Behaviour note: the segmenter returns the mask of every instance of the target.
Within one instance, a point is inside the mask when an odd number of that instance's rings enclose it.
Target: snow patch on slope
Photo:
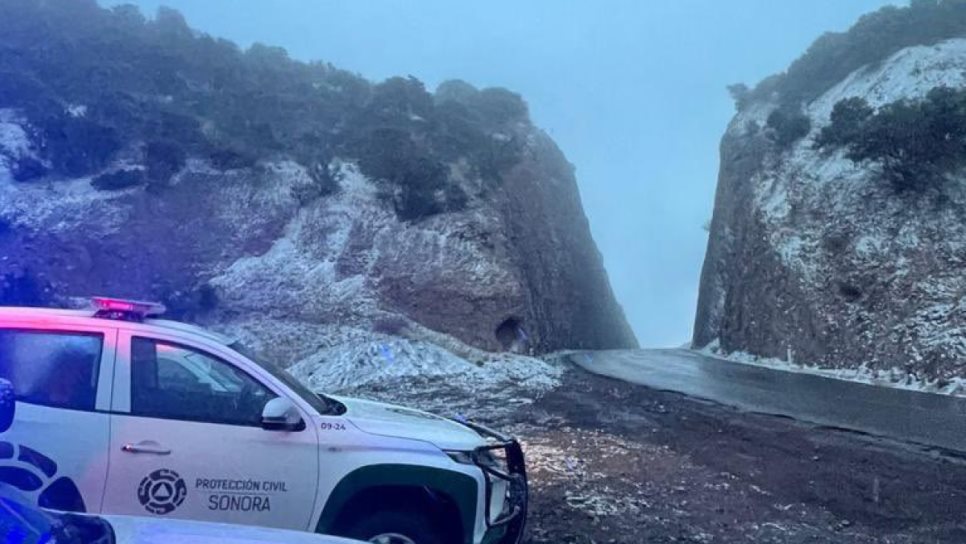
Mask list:
[[[36,181],[21,183],[14,181],[11,174],[11,160],[27,157],[37,158],[37,151],[29,135],[25,121],[16,111],[9,109],[0,109],[0,215],[12,224],[53,233],[69,231],[84,223],[90,229],[90,217],[98,217],[96,225],[106,233],[115,231],[125,219],[126,215],[113,201],[132,191],[100,192],[91,186],[89,177],[51,182]]]
[[[842,277],[842,270],[859,270],[889,278],[914,280],[917,274],[937,268],[931,261],[945,259],[956,262],[966,246],[966,230],[956,207],[966,206],[966,189],[951,186],[947,191],[949,202],[945,207],[933,207],[925,202],[896,196],[879,175],[875,165],[854,163],[841,149],[830,152],[815,149],[815,137],[828,122],[834,105],[845,98],[863,97],[875,108],[899,100],[920,100],[935,86],[966,87],[966,39],[953,39],[931,46],[908,47],[879,64],[859,69],[804,108],[812,123],[812,132],[784,153],[767,158],[765,166],[752,180],[757,217],[778,260],[810,290],[841,281],[861,286],[862,277]],[[906,296],[919,298],[907,319],[896,324],[891,338],[900,342],[926,342],[925,347],[912,355],[917,363],[933,357],[948,358],[964,353],[956,334],[966,333],[961,327],[947,326],[949,322],[964,322],[949,300],[966,287],[960,274],[936,278],[948,292],[936,297],[923,280],[903,290]],[[754,104],[736,116],[732,131],[753,122],[763,123],[776,104],[765,102]],[[946,346],[934,354],[932,347]]]
[[[563,371],[560,365],[521,355],[491,353],[468,349],[478,359],[471,361],[431,342],[384,334],[346,325],[319,324],[288,320],[255,318],[247,320],[210,325],[214,330],[240,341],[262,357],[288,369],[291,374],[312,389],[324,393],[371,398],[378,400],[416,406],[450,416],[484,414],[491,417],[519,405],[528,404],[559,385]],[[456,346],[460,341],[448,338]]]
[[[240,311],[279,312],[292,317],[314,318],[320,322],[376,310],[376,301],[364,275],[360,274],[342,277],[337,270],[337,259],[347,250],[353,226],[361,222],[374,229],[392,220],[392,212],[382,208],[374,201],[375,188],[350,165],[342,165],[340,191],[328,199],[324,205],[296,209],[282,236],[264,254],[240,258],[212,280],[211,284],[219,289],[219,295]],[[274,189],[276,200],[290,198],[291,191],[312,182],[303,169],[295,164],[281,164],[273,179],[289,180]],[[241,199],[238,205],[250,210],[248,201]],[[225,210],[228,215],[239,213],[239,210]]]
[[[814,102],[808,108],[808,115],[821,126],[827,124],[834,105],[845,98],[863,97],[874,109],[901,99],[920,100],[933,88],[943,86],[954,88],[966,86],[966,39],[952,39],[934,45],[909,47],[898,52],[886,60],[873,67],[865,67],[857,70]]]
[[[486,247],[486,239],[476,234],[500,231],[499,218],[476,210],[430,218],[418,223],[401,222],[388,203],[379,197],[379,188],[350,162],[337,160],[331,164],[339,181],[339,191],[323,197],[312,207],[296,207],[281,237],[263,254],[242,257],[221,271],[210,282],[229,305],[243,313],[267,313],[320,322],[353,322],[365,317],[379,314],[380,286],[376,281],[401,284],[414,291],[452,286],[460,291],[453,296],[469,300],[490,297],[495,292],[510,292],[523,287],[502,260],[505,255]],[[283,200],[309,180],[303,169],[295,165],[271,178],[288,182],[280,183]],[[224,213],[242,215],[258,203],[247,203],[241,194],[230,199],[238,202],[239,210],[228,210]]]
[[[123,223],[127,215],[126,209],[112,202],[135,190],[103,192],[95,190],[90,183],[90,178],[79,178],[48,183],[40,182],[17,183],[0,171],[0,215],[6,217],[11,224],[53,233],[71,231],[79,225],[91,225],[91,217],[98,217],[96,225],[106,233],[116,231]]]
[[[33,154],[33,145],[24,127],[24,121],[17,115],[15,111],[8,109],[0,109],[0,157],[4,156],[16,158]]]
[[[537,392],[544,392],[558,385],[559,371],[544,361],[520,356],[494,357],[478,364],[465,360],[433,344],[396,337],[373,334],[366,341],[343,344],[319,351],[291,367],[290,371],[314,389],[325,391],[339,391],[377,384],[390,384],[404,378],[420,377],[434,380],[441,386],[460,389],[468,393],[480,389],[490,389],[510,384]]]

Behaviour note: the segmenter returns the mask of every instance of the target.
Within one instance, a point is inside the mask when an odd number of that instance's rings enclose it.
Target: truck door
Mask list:
[[[111,426],[110,464],[104,506],[104,513],[159,516],[304,530],[309,528],[315,505],[318,482],[318,433],[312,424],[293,432],[263,430],[261,423],[262,410],[268,401],[287,392],[267,384],[231,359],[231,351],[213,352],[212,346],[193,346],[174,338],[138,336],[123,330],[119,334],[118,370],[115,376],[114,413]]]
[[[41,507],[76,512],[96,512],[100,510],[107,473],[110,423],[109,410],[117,330],[79,327],[60,328],[52,322],[39,329],[0,324],[0,377],[13,383],[17,399],[15,419],[10,429],[0,437],[0,480],[17,488]]]

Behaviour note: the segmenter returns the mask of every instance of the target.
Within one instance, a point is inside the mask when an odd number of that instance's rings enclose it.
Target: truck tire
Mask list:
[[[392,510],[384,510],[361,518],[351,525],[344,536],[376,544],[453,544],[445,540],[443,533],[434,521],[418,511]]]

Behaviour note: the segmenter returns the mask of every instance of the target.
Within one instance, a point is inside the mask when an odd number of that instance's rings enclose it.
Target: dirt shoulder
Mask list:
[[[671,393],[656,391],[570,369],[565,373],[562,385],[533,404],[516,409],[498,423],[524,438],[531,473],[532,501],[528,542],[533,543],[649,543],[672,542],[879,543],[966,542],[966,464],[961,460],[855,434],[811,426],[783,418],[745,413]]]

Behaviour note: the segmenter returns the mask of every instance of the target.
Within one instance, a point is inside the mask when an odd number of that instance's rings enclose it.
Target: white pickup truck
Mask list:
[[[8,484],[0,483],[0,542],[11,544],[238,544],[352,544],[360,541],[277,529],[236,526],[213,523],[120,516],[105,517],[88,514],[74,514],[41,510],[34,505],[20,492]],[[15,408],[14,388],[10,382],[0,379],[0,434],[8,431],[14,418]]]
[[[468,422],[461,423],[416,410],[367,401],[327,396],[311,392],[280,368],[251,356],[243,347],[216,334],[185,324],[155,318],[164,308],[155,304],[100,298],[89,311],[0,307],[0,377],[14,383],[18,406],[15,424],[0,442],[0,479],[30,496],[40,507],[64,511],[162,517],[311,531],[385,544],[517,544],[522,538],[528,495],[523,451],[517,441]]]

